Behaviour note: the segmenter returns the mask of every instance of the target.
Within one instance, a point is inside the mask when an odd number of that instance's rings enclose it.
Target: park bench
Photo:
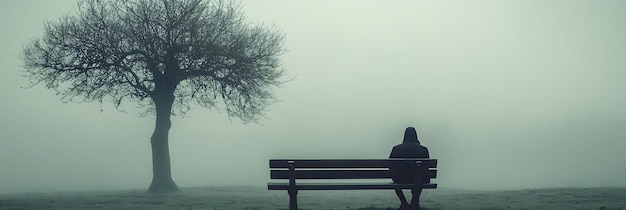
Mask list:
[[[438,188],[436,183],[430,183],[430,179],[436,178],[436,174],[437,159],[428,159],[402,158],[400,159],[320,159],[316,160],[312,159],[274,159],[269,161],[270,173],[270,177],[272,181],[281,180],[286,180],[281,182],[268,182],[268,190],[287,190],[290,197],[289,204],[289,210],[297,210],[297,194],[299,190],[372,190],[395,189],[399,188],[404,189],[410,189],[419,185],[424,189]],[[415,165],[416,172],[420,173],[424,177],[428,177],[422,182],[417,182],[413,184],[396,184],[392,182],[389,167],[392,164],[404,164]],[[305,182],[298,182],[295,180],[314,180],[317,179],[323,180],[332,179],[341,181],[319,183]],[[369,181],[359,182],[353,182],[357,179],[364,179]]]

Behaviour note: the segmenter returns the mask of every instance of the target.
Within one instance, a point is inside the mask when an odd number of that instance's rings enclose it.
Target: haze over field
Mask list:
[[[626,1],[408,1],[299,1],[277,0],[263,1],[245,0],[243,9],[252,22],[279,26],[287,35],[285,47],[289,52],[282,57],[289,82],[274,92],[281,101],[269,107],[261,124],[244,125],[237,119],[229,120],[224,112],[196,107],[183,118],[174,116],[170,137],[173,179],[181,186],[265,185],[269,176],[267,160],[271,158],[386,158],[393,145],[400,143],[405,126],[416,126],[421,141],[440,162],[437,183],[443,188],[482,189],[515,189],[561,187],[626,187],[626,113],[623,109],[626,105]],[[76,8],[76,0],[0,1],[0,108],[0,194],[37,191],[56,191],[147,188],[151,178],[151,157],[149,140],[155,122],[152,117],[140,118],[135,103],[121,107],[127,113],[120,113],[110,104],[63,104],[55,92],[40,85],[27,90],[28,80],[20,76],[23,69],[19,57],[23,45],[42,34],[44,20],[55,20]]]

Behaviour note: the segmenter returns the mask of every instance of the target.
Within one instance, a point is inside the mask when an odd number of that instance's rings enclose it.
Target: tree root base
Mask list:
[[[164,183],[160,182],[162,183],[155,182],[153,181],[148,190],[146,193],[153,194],[159,194],[172,193],[181,192],[182,190],[172,181],[166,182]]]

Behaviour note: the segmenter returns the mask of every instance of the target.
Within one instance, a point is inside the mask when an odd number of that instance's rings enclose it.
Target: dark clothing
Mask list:
[[[413,141],[405,139],[405,141],[401,144],[394,146],[390,155],[389,158],[429,158],[429,153],[427,148],[419,144],[416,139]],[[394,164],[390,166],[390,171],[392,175],[392,180],[396,183],[415,183],[416,171],[414,163],[409,165],[404,164]],[[426,179],[425,177],[422,179]]]
[[[421,145],[418,139],[416,130],[412,127],[407,127],[405,130],[403,143],[398,145],[394,146],[390,154],[389,158],[429,158],[429,153],[427,148]],[[412,162],[406,162],[394,163],[392,162],[389,167],[394,183],[405,184],[412,184],[421,179],[423,183],[428,181],[429,178],[421,176],[426,174],[425,171],[420,171],[416,175],[416,163]],[[419,198],[422,191],[421,185],[414,185],[411,190],[412,196],[411,203],[409,204],[401,188],[396,188],[395,191],[401,202],[400,209],[420,209]],[[420,169],[427,170],[426,168],[420,166]]]

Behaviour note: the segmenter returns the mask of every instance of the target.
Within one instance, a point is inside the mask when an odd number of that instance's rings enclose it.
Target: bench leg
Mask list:
[[[290,196],[289,206],[289,210],[298,210],[297,201],[297,195],[298,191],[296,190],[288,190],[289,198]]]

